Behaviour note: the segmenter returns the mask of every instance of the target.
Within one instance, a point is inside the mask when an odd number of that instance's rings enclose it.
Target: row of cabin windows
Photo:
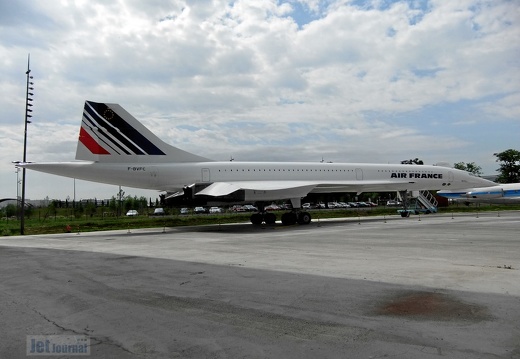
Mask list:
[[[334,169],[329,169],[325,170],[319,169],[281,169],[247,169],[247,172],[253,171],[254,172],[293,172],[354,172],[354,170]],[[223,170],[219,169],[218,172],[227,172],[227,171],[231,172],[235,171],[236,172],[246,172],[246,169],[225,169]],[[378,170],[378,172],[391,173],[399,172],[403,172],[403,170]],[[432,173],[435,171],[426,171],[414,170],[413,173]]]
[[[354,172],[354,170],[350,170],[332,169],[325,170],[317,169],[284,169],[258,169],[258,172],[312,172]],[[227,169],[222,170],[220,169],[217,171],[222,172],[228,172],[226,171],[235,172],[245,172],[246,170],[246,169],[231,169],[227,170]],[[254,171],[252,172],[257,172],[257,170],[255,169],[248,169],[247,168],[247,172]]]
[[[410,170],[405,170],[399,169],[401,170],[378,170],[378,172],[390,173],[405,172],[422,173],[435,173],[435,171],[428,171],[414,170],[416,169]]]

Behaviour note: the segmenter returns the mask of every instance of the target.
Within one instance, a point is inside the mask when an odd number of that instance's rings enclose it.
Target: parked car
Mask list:
[[[279,206],[273,203],[274,204],[269,205],[264,208],[266,212],[267,211],[276,211],[282,209]]]
[[[293,209],[292,204],[293,203],[286,203],[281,206],[279,207],[282,209],[287,210],[291,210]]]
[[[205,208],[203,207],[196,207],[194,208],[194,212],[195,214],[199,214],[206,213],[207,212]]]
[[[402,203],[396,200],[389,200],[388,202],[387,200],[386,206],[400,206],[401,204]]]
[[[189,214],[189,209],[187,208],[181,208],[180,210],[180,214],[182,215],[186,215]]]
[[[223,212],[222,208],[218,207],[212,207],[209,209],[209,213],[213,214],[218,213],[223,213]]]
[[[247,204],[243,206],[244,210],[250,212],[257,212],[258,210],[255,206]]]
[[[246,210],[243,206],[239,205],[235,205],[231,207],[231,211],[234,212],[245,212]]]
[[[165,212],[163,208],[155,208],[153,215],[156,216],[161,216],[165,215]]]
[[[129,210],[126,214],[126,216],[132,217],[134,216],[138,216],[138,214],[137,210]]]

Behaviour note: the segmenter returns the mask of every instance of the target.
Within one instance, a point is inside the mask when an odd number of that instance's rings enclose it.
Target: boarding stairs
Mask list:
[[[426,213],[435,213],[437,212],[438,202],[430,191],[424,190],[422,191],[412,191],[412,198],[416,198],[416,205],[419,204],[423,207],[423,211]]]
[[[410,213],[417,214],[423,213],[426,214],[432,213],[436,213],[437,211],[438,202],[432,194],[432,193],[426,190],[422,191],[411,191],[406,193],[405,198],[404,199],[398,191],[397,195],[403,202],[405,205],[404,209],[398,211],[403,217],[407,217]]]

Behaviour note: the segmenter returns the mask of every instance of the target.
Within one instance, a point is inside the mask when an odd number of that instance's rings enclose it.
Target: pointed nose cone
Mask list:
[[[485,187],[496,186],[496,183],[493,182],[480,177],[472,176],[472,186],[475,187]]]

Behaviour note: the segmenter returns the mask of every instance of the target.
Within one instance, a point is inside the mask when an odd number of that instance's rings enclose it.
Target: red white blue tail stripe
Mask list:
[[[136,155],[165,155],[165,153],[131,125],[127,122],[107,104],[86,101],[83,114],[79,140],[93,155],[127,155],[131,156]]]

